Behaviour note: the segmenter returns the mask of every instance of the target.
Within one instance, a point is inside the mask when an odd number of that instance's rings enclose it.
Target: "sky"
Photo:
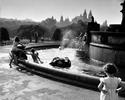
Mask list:
[[[62,16],[65,18],[69,18],[70,20],[76,16],[78,16],[81,14],[83,14],[85,9],[86,9],[87,13],[88,14],[90,10],[91,10],[94,17],[97,22],[101,24],[102,23],[106,20],[107,20],[108,24],[120,24],[122,19],[122,14],[120,11],[122,8],[120,4],[123,1],[121,0],[0,0],[0,17],[5,18],[10,18],[23,20],[21,19],[31,19],[35,21],[41,21],[46,19],[47,18],[51,18],[52,16],[59,21],[61,16]]]

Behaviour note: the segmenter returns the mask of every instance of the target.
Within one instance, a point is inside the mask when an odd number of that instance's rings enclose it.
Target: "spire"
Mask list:
[[[87,21],[87,13],[85,8],[83,15],[83,21]]]
[[[65,21],[63,20],[63,16],[61,16],[60,21],[61,22]]]
[[[51,19],[54,19],[53,15]]]
[[[93,17],[91,9],[88,15],[88,22],[91,22],[92,20],[92,15]]]
[[[125,0],[121,3],[122,8],[121,13],[122,11],[122,20],[121,25],[124,26],[125,26]]]

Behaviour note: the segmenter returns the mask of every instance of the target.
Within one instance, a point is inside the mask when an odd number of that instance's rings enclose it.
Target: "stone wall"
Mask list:
[[[119,66],[125,66],[125,33],[120,33],[120,32],[118,33],[114,32],[116,33],[110,32],[98,32],[95,31],[91,32],[91,42],[89,48],[89,52],[90,58],[96,60],[100,61],[105,62],[105,63],[110,62],[114,63]]]

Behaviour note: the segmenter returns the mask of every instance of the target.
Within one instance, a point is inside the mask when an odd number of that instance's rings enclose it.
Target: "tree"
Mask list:
[[[10,40],[9,35],[9,33],[7,29],[3,27],[1,27],[0,29],[1,33],[0,31],[1,35],[0,39],[1,38],[0,40],[2,41],[5,41]]]
[[[45,35],[46,37],[51,38],[53,33],[54,33],[54,32],[56,28],[56,22],[57,24],[56,18],[55,20],[52,16],[52,18],[48,18],[40,23],[40,25],[44,26],[45,28],[46,26],[47,31]]]
[[[23,38],[29,39],[31,43],[32,41],[32,25],[21,25],[18,29],[17,31],[18,35],[19,36]]]
[[[61,29],[57,28],[54,33],[52,39],[56,41],[61,41],[62,37]]]
[[[83,21],[86,22],[87,20],[87,13],[85,8],[83,15]]]
[[[101,26],[100,29],[100,31],[107,31],[108,27],[107,20],[105,20]]]
[[[36,43],[38,42],[38,38],[39,40],[42,36],[43,37],[44,34],[46,30],[45,29],[45,28],[39,25],[21,25],[17,31],[19,36],[23,38],[29,39],[30,41],[31,42],[32,42],[32,38],[34,38]]]
[[[91,9],[88,15],[88,22],[91,22],[93,17]]]
[[[87,31],[87,24],[81,20],[79,20],[77,24],[78,25],[78,29],[80,29],[76,32],[79,33],[79,36],[82,32],[84,36],[85,31],[86,33]]]

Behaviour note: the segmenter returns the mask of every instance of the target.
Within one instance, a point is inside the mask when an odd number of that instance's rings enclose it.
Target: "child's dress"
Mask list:
[[[118,100],[118,93],[116,93],[116,90],[118,86],[121,81],[121,79],[116,77],[107,77],[103,78],[100,78],[100,81],[104,83],[103,90],[105,90],[109,92],[105,94],[101,91],[100,98],[100,100]]]

